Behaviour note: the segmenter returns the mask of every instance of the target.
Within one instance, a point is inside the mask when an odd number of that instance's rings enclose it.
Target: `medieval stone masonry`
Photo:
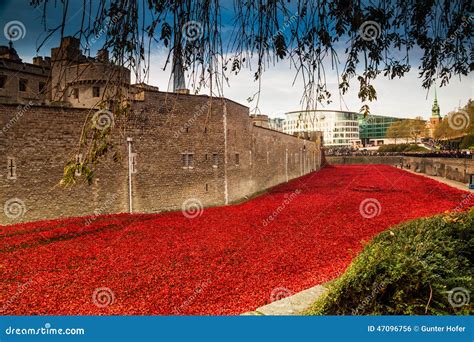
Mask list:
[[[78,99],[71,89],[79,89],[79,99],[94,87],[101,87],[103,73],[97,74],[97,83],[88,74],[87,79],[68,81],[55,79],[56,86],[60,87],[63,95],[49,86],[51,78],[43,79],[37,75],[37,69],[32,75],[18,71],[18,59],[13,62],[6,55],[0,55],[0,74],[6,77],[0,99],[0,179],[0,204],[4,209],[0,216],[0,225],[50,218],[128,212],[131,204],[134,212],[156,213],[160,211],[181,209],[184,203],[191,201],[203,206],[231,204],[270,187],[319,169],[321,164],[320,135],[315,133],[305,138],[293,136],[264,127],[255,125],[248,108],[228,99],[182,93],[162,92],[153,87],[145,85],[128,85],[133,110],[119,124],[126,128],[114,137],[114,150],[119,158],[114,161],[111,154],[99,164],[91,186],[81,181],[69,188],[59,186],[66,162],[72,158],[82,158],[74,155],[84,122],[97,110],[88,95],[86,104],[76,103]],[[23,98],[21,93],[13,91],[20,79],[27,79],[30,85],[40,81],[48,84],[41,94],[53,94],[40,99],[29,94]],[[129,185],[129,166],[131,174],[131,197]],[[59,63],[54,60],[47,62],[53,66]],[[8,66],[13,63],[17,68],[13,70]],[[54,99],[54,93],[60,100]]]

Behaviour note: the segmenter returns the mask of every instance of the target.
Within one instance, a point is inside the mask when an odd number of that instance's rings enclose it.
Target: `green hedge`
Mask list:
[[[474,133],[472,133],[465,136],[464,137],[461,142],[459,147],[462,149],[474,149]]]
[[[429,151],[429,150],[423,147],[413,144],[386,144],[388,145],[383,145],[378,148],[378,152],[424,152]]]
[[[474,225],[474,207],[469,212],[446,214],[407,222],[394,227],[378,235],[365,247],[363,251],[352,263],[343,275],[328,285],[328,292],[322,297],[306,312],[311,315],[466,315],[474,314],[472,304],[456,306],[466,302],[473,289]]]

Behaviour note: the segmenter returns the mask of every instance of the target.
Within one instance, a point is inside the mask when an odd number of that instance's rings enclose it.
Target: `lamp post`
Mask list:
[[[128,176],[129,196],[129,212],[133,214],[132,195],[132,166],[133,168],[132,161],[132,143],[133,139],[131,137],[127,137],[128,151]]]

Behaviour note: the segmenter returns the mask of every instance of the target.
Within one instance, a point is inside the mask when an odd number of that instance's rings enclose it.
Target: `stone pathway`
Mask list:
[[[271,303],[264,306],[258,308],[254,311],[245,313],[242,315],[300,315],[314,303],[326,290],[325,286],[318,285],[305,290],[304,290],[293,295]]]
[[[323,285],[318,285],[282,299],[258,308],[254,311],[245,313],[242,315],[300,315],[307,309],[327,290]],[[474,193],[474,189],[469,189],[467,184],[448,179],[438,176],[432,176],[405,169],[403,170],[414,174],[433,179],[440,182],[457,189],[467,191]]]
[[[412,170],[403,169],[403,170],[411,173],[429,178],[445,184],[458,189],[461,190],[470,192],[474,193],[474,189],[469,189],[467,184],[452,180],[439,176],[433,176],[422,173],[411,171]]]

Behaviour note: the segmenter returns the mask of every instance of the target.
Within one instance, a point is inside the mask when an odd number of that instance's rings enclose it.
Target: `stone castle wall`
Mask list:
[[[429,158],[398,156],[372,156],[368,157],[354,156],[338,156],[334,157],[330,156],[326,156],[325,158],[329,164],[380,164],[395,165],[399,166],[403,162],[403,167],[415,172],[425,173],[432,176],[438,176],[468,184],[470,175],[474,173],[474,159],[440,158]]]
[[[133,111],[124,122],[116,117],[116,124],[127,128],[114,138],[114,149],[120,157],[115,163],[110,156],[99,165],[92,185],[80,183],[66,189],[58,186],[66,161],[74,157],[81,130],[87,116],[95,112],[86,109],[45,106],[33,106],[0,105],[0,188],[0,205],[18,202],[23,206],[24,214],[12,219],[0,211],[0,224],[10,224],[18,222],[61,217],[128,212],[128,159],[126,137],[132,138],[132,152],[136,153],[136,172],[132,176],[132,195],[134,212],[156,212],[179,209],[186,200],[196,201],[204,205],[223,205],[320,168],[320,147],[317,142],[295,138],[289,135],[252,125],[247,108],[229,100],[190,95],[150,91],[145,94],[145,101],[136,102]],[[193,168],[183,167],[182,153],[193,153]]]

